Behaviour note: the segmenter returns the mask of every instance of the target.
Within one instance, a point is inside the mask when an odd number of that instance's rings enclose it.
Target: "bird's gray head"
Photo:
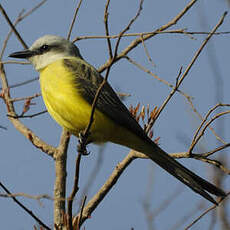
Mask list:
[[[27,59],[32,63],[36,70],[39,70],[43,68],[49,64],[59,59],[61,59],[65,57],[71,57],[75,56],[81,58],[82,60],[82,57],[80,53],[78,48],[71,42],[62,37],[53,35],[46,35],[36,40],[31,47],[27,50],[16,52],[9,55],[10,57],[19,58],[23,58]]]

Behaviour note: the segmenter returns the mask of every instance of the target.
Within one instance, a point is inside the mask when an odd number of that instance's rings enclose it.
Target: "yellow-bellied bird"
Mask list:
[[[81,55],[78,48],[71,42],[61,37],[52,35],[45,35],[34,42],[34,43],[28,50],[12,53],[9,57],[28,59],[40,74],[40,84],[43,99],[48,111],[57,123],[74,135],[78,136],[80,132],[84,131],[88,124],[91,112],[91,106],[98,88],[103,81],[103,77],[99,74],[95,68],[84,60]],[[122,102],[108,83],[106,83],[98,99],[94,116],[94,120],[90,130],[90,135],[87,142],[101,143],[104,142],[111,142],[129,147],[144,154],[173,176],[208,200],[217,205],[217,203],[210,194],[222,197],[226,196],[225,192],[203,179],[186,168],[171,157],[149,138]]]

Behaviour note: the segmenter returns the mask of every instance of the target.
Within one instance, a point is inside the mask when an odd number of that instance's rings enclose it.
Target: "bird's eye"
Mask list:
[[[43,52],[48,50],[49,48],[49,46],[47,45],[43,45],[39,48],[41,49],[39,50]]]

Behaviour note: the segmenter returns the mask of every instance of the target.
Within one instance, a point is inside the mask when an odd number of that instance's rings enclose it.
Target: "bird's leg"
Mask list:
[[[88,143],[89,143],[87,139],[88,139],[88,135],[84,135],[86,134],[84,132],[80,132],[79,135],[79,145],[78,143],[77,148],[78,152],[82,154],[83,155],[88,155],[91,153],[87,151],[86,147]]]

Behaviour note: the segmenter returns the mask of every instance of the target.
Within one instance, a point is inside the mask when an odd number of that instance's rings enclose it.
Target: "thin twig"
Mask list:
[[[7,129],[6,127],[0,125],[0,128],[4,130],[8,130]]]
[[[79,200],[82,200],[84,196],[88,194],[90,189],[95,181],[96,181],[96,178],[98,174],[101,169],[101,167],[103,163],[104,158],[103,158],[105,147],[105,145],[101,145],[99,150],[97,154],[95,155],[97,155],[97,159],[95,163],[94,167],[90,174],[88,178],[89,178],[86,183],[86,184],[82,190],[81,195],[81,199]]]
[[[15,202],[26,212],[34,219],[44,228],[48,230],[51,230],[48,226],[41,221],[35,214],[24,205],[20,202],[13,196],[10,198],[12,198],[14,202]],[[0,187],[2,187],[5,192],[9,195],[11,195],[11,193],[0,181]]]
[[[126,32],[130,29],[131,25],[135,22],[140,15],[141,12],[143,8],[142,5],[143,7],[143,0],[140,0],[139,7],[139,8],[136,14],[130,21],[127,26],[122,30],[124,31],[121,31],[118,37],[115,48],[114,55],[114,62],[117,57],[119,55],[117,54],[119,45],[122,37],[125,32]]]
[[[209,156],[214,154],[215,153],[220,151],[226,148],[230,147],[230,143],[227,143],[227,144],[217,147],[213,150],[203,153],[199,154],[195,153],[194,154],[199,157],[209,157]]]
[[[44,4],[47,0],[43,0],[34,7],[30,10],[24,14],[23,15],[24,10],[22,10],[22,11],[17,18],[13,26],[13,28],[11,25],[11,30],[8,34],[4,42],[3,41],[3,46],[0,57],[0,61],[2,58],[2,56],[4,52],[6,46],[9,38],[11,36],[12,32],[15,32],[17,36],[18,32],[15,30],[14,30],[17,24],[25,18],[32,14],[35,11]],[[4,17],[6,13],[2,7],[0,4],[0,9],[4,11],[2,12]],[[7,20],[10,25],[11,22],[9,21],[7,19],[6,17],[5,17],[6,19]],[[26,48],[25,45],[24,48]]]
[[[108,10],[110,2],[110,0],[107,0],[104,12],[104,19],[105,31],[107,39],[107,43],[109,52],[109,58],[112,59],[113,55],[111,43],[109,36],[109,32],[108,21],[108,14],[109,16]]]
[[[47,0],[43,0],[31,9],[28,11],[23,15],[19,18],[20,21],[32,14],[34,12],[44,4]]]
[[[13,61],[9,60],[11,61],[1,61],[2,64],[16,64],[27,65],[31,65],[31,63],[24,61],[17,61],[11,60]]]
[[[1,4],[0,5],[0,10],[3,15],[5,18],[7,22],[10,26],[13,31],[18,39],[26,50],[28,47],[24,41],[21,36],[18,32],[13,24],[9,18],[7,14]]]
[[[126,33],[121,36],[124,37],[141,37],[145,35],[149,35],[164,34],[174,34],[191,35],[208,35],[211,33],[209,32],[189,31],[185,31],[185,29],[181,29],[177,30],[173,30],[157,31],[159,32],[153,31],[149,32],[133,33]],[[108,38],[113,39],[117,39],[119,35],[118,34],[116,35],[111,35],[107,36],[103,35],[95,35],[89,36],[91,35],[85,36],[78,36],[73,39],[73,42],[89,39],[106,39]],[[221,35],[230,34],[230,31],[225,31],[221,32],[216,32],[212,35]]]
[[[87,197],[88,196],[84,196],[83,201],[81,206],[79,218],[76,219],[78,220],[76,226],[76,230],[80,230],[80,224],[82,221],[82,216],[86,201]],[[73,225],[74,226],[75,226],[74,222]]]
[[[70,40],[70,38],[74,24],[79,10],[82,2],[82,0],[79,0],[79,2],[77,8],[75,10],[74,16],[70,26],[69,31],[67,36],[67,40]]]
[[[141,36],[142,40],[142,44],[146,55],[149,61],[152,65],[153,67],[157,67],[156,66],[151,57],[147,48],[143,39],[143,36]]]
[[[170,100],[175,93],[177,88],[179,88],[185,78],[188,74],[193,65],[198,58],[200,54],[212,36],[221,25],[223,23],[225,16],[226,18],[227,12],[225,12],[222,16],[219,21],[216,25],[212,30],[211,32],[202,43],[200,47],[196,52],[190,63],[187,67],[186,69],[178,81],[175,87],[170,93],[169,95],[163,103],[159,110],[157,115],[155,119],[157,119],[159,116],[161,112]],[[181,74],[178,74],[178,78],[180,75]]]
[[[189,98],[187,98],[187,100],[193,111],[198,117],[201,121],[203,121],[203,117],[201,115],[195,107],[191,99]],[[210,126],[209,127],[209,128],[218,141],[219,141],[223,144],[227,144],[226,143],[219,135],[218,136],[214,129]]]
[[[124,49],[118,54],[113,62],[116,62],[125,56],[132,50],[140,44],[142,43],[142,40],[147,40],[158,34],[158,32],[163,31],[176,24],[185,14],[197,1],[198,0],[191,0],[184,8],[180,13],[176,15],[173,19],[166,24],[157,29],[152,33],[144,36],[141,38],[137,38],[134,40]],[[106,69],[111,65],[111,61],[109,59],[106,63],[101,66],[98,70],[100,73],[104,71]]]
[[[69,230],[73,230],[72,219],[72,208],[74,197],[75,197],[77,192],[78,192],[79,188],[78,183],[79,185],[79,179],[80,165],[82,153],[79,151],[76,159],[75,172],[74,183],[71,194],[70,195],[68,198],[68,208],[67,212],[68,216],[67,215],[68,221],[68,228]]]
[[[222,116],[230,113],[230,110],[223,112],[217,114],[206,123],[206,124],[200,132],[200,135],[198,136],[197,137],[192,143],[188,151],[188,154],[192,154],[191,153],[195,146],[204,134],[206,130],[210,125],[213,122],[217,119]]]
[[[7,46],[8,41],[13,31],[12,28],[7,35],[3,43],[2,49],[0,53],[0,60],[2,60],[3,55]],[[14,26],[16,26],[19,21],[20,18],[24,11],[24,8],[19,14],[14,23]]]
[[[188,152],[191,153],[193,151],[194,147],[197,143],[199,140],[201,136],[200,136],[198,140],[198,137],[197,137],[202,127],[207,120],[211,113],[217,109],[219,107],[223,107],[228,106],[229,108],[230,104],[226,104],[218,103],[209,110],[206,115],[203,119],[200,125],[197,129],[193,137],[192,142],[191,144]]]
[[[190,210],[189,209],[187,213],[183,212],[183,214],[181,218],[179,220],[175,221],[174,225],[171,226],[170,230],[175,230],[182,229],[182,225],[183,225],[191,218],[196,215],[197,215],[197,212],[202,211],[204,208],[204,202],[202,201],[198,203],[198,205],[194,207]]]
[[[12,98],[10,101],[15,102],[22,101],[30,99],[34,99],[34,98],[42,96],[41,95],[41,93],[37,93],[31,96],[25,97]]]
[[[84,209],[82,215],[82,220],[80,224],[80,227],[84,222],[91,214],[97,207],[99,204],[104,198],[106,196],[113,186],[117,181],[124,171],[131,163],[135,158],[136,160],[136,156],[134,151],[130,151],[130,153],[118,164],[117,165],[110,176],[105,183],[100,189],[94,196],[87,204]],[[79,214],[74,218],[75,219],[79,217]]]
[[[3,64],[0,63],[0,75],[2,82],[2,93],[1,95],[6,105],[8,113],[11,116],[8,116],[9,119],[16,129],[20,132],[36,147],[40,149],[45,153],[52,157],[55,154],[56,150],[57,149],[50,145],[49,145],[43,141],[37,136],[29,129],[22,123],[17,119],[13,117],[17,115],[13,104],[14,103],[10,101],[11,99],[9,90],[8,83],[5,72]]]
[[[19,193],[1,194],[0,192],[0,197],[8,198],[17,197],[25,197],[31,199],[38,200],[45,199],[52,200],[54,199],[50,196],[46,194],[34,195],[32,195],[24,193]]]
[[[25,85],[38,80],[40,78],[36,77],[31,79],[18,83],[8,86],[9,89],[15,88],[20,86]],[[3,89],[1,88],[0,88],[1,91]]]
[[[127,56],[124,57],[129,61],[129,62],[137,67],[148,74],[149,74],[162,83],[166,85],[171,88],[174,88],[174,85],[163,79],[158,76],[152,72],[148,69],[143,66],[135,61],[131,58]],[[193,98],[187,94],[179,89],[177,89],[177,93],[178,92],[182,95],[188,99],[188,98],[191,99]]]
[[[204,216],[211,211],[217,208],[218,206],[216,205],[214,205],[212,206],[206,210],[198,217],[190,224],[183,230],[187,230],[189,229],[196,223]],[[218,204],[220,204],[223,200],[225,198],[219,198]],[[230,193],[228,192],[226,197],[230,195]]]
[[[7,114],[7,116],[15,119],[22,118],[32,118],[38,116],[42,114],[47,113],[47,110],[45,110],[34,114],[28,115],[15,115]]]

